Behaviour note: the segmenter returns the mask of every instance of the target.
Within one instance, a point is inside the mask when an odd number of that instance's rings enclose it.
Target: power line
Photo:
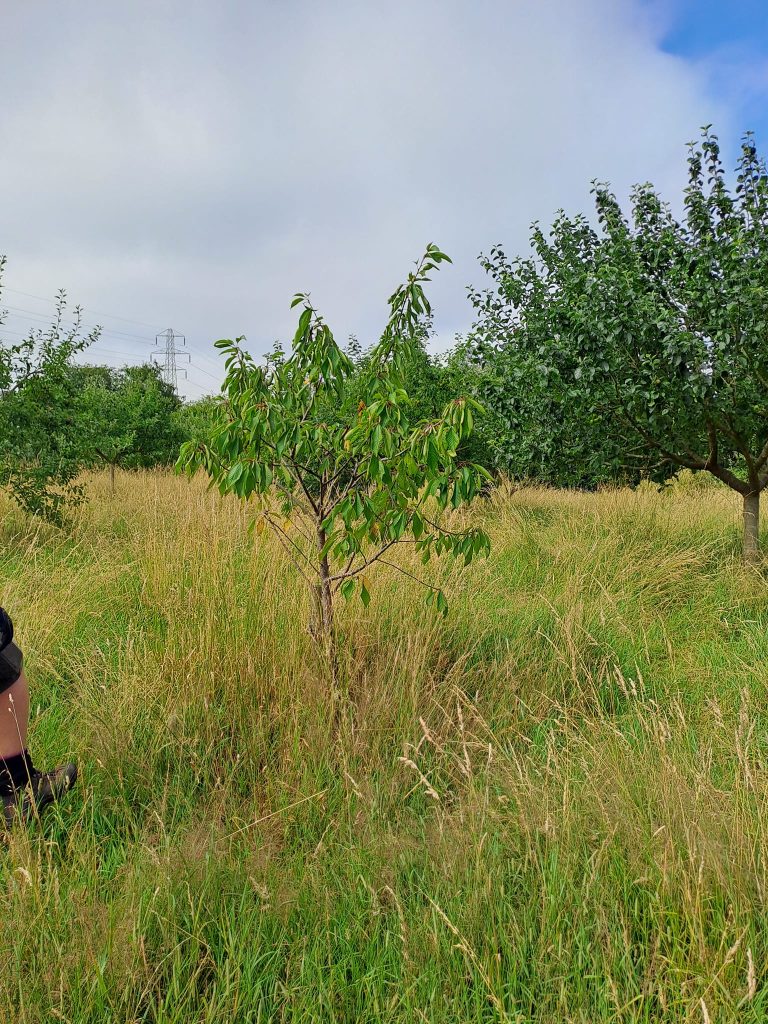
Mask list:
[[[194,363],[194,369],[206,375],[218,383],[221,383],[221,378],[208,371],[204,368]],[[190,365],[192,365],[191,362],[190,360]]]
[[[80,329],[98,329],[100,336],[107,335],[126,340],[140,342],[146,344],[154,344],[153,339],[106,328],[101,325],[79,324]],[[15,320],[29,322],[31,328],[37,330],[51,325],[50,317],[34,314],[29,311],[11,311],[6,314]],[[74,327],[74,323],[63,325],[67,327]]]
[[[142,354],[138,352],[130,352],[123,350],[117,350],[101,347],[97,348],[90,348],[86,350],[89,354],[99,357],[106,354],[120,356],[133,359],[140,358]],[[202,373],[218,384],[221,384],[221,379],[203,367],[191,362],[191,357],[189,353],[181,353],[189,358],[189,369],[192,371]],[[28,336],[28,332],[13,330],[0,325],[0,333],[12,335],[23,338]],[[153,355],[156,353],[148,353],[148,355]]]
[[[28,331],[17,331],[10,329],[6,328],[4,325],[0,325],[0,333],[6,334],[10,334],[15,335],[21,337],[27,337],[29,333]]]
[[[113,336],[117,338],[127,338],[147,344],[153,345],[158,342],[150,337],[107,327],[101,324],[83,323],[80,327],[93,329],[100,328],[101,334]],[[103,317],[147,328],[154,331],[157,325],[91,309],[90,314],[99,317]],[[4,292],[8,292],[37,300],[52,305],[57,305],[58,300],[2,285],[0,285],[0,295]],[[28,310],[22,307],[6,307],[13,311],[10,315],[17,316],[21,313],[40,322],[50,323],[50,318],[45,314],[37,310]],[[218,383],[221,379],[200,367],[196,367]],[[195,356],[213,362],[215,361],[204,353],[196,351]],[[20,334],[9,329],[8,333]],[[0,307],[0,317],[4,309]]]
[[[196,382],[187,378],[186,383],[191,386],[197,388],[201,393],[205,395],[209,394],[208,390],[203,386]]]
[[[153,340],[148,337],[105,327],[103,325],[83,323],[80,327],[93,329],[100,328],[102,332],[118,336],[139,340],[149,344],[153,344]],[[5,310],[9,311],[10,315],[18,317],[23,313],[25,318],[46,323],[50,323],[50,316],[38,311],[28,310],[21,307],[10,306],[6,306]]]
[[[125,351],[109,349],[101,349],[93,354],[101,356],[103,354],[117,355],[129,358],[136,358],[137,353],[125,352]]]
[[[153,346],[157,343],[155,339],[94,324],[81,324],[81,328],[99,328],[100,336],[96,339],[96,343],[100,342],[105,335],[118,340],[128,339]],[[33,327],[38,323],[50,325],[50,317],[38,311],[28,310],[21,307],[5,307],[2,312],[8,311],[8,315],[18,320],[28,320]],[[202,352],[196,351],[195,354],[197,358],[205,359],[211,362],[216,362],[211,357]],[[210,376],[218,381],[218,377],[203,370]],[[21,333],[7,329],[7,333]]]
[[[100,355],[109,355],[121,357],[128,357],[135,356],[135,353],[130,353],[118,350],[106,349],[102,349],[97,353],[93,353]],[[193,379],[189,377],[186,370],[176,372],[183,372],[185,375],[184,379],[188,383],[206,393],[206,388]],[[218,380],[212,374],[208,374],[203,368],[193,365],[190,361],[189,368],[193,373],[199,371],[206,374],[218,383]],[[163,353],[157,353],[158,355]]]
[[[156,326],[150,324],[119,316],[100,312],[96,310],[90,311],[97,316],[103,316],[112,319],[145,327],[154,330]],[[55,305],[57,304],[57,300],[51,299],[8,287],[3,285],[1,290],[29,297]]]
[[[115,331],[108,328],[101,327],[99,336],[95,339],[94,344],[99,345],[104,341],[118,340],[120,342],[127,340],[132,343],[138,342],[149,345],[156,345],[156,340],[131,334],[127,332]],[[37,323],[50,325],[50,318],[45,315],[27,310],[23,310],[18,307],[12,307],[16,310],[7,314],[17,320],[25,320],[29,322],[32,329],[38,330]],[[14,334],[24,337],[26,332],[15,331],[0,324],[0,329],[9,334]],[[195,350],[195,357],[214,363],[213,359],[204,353]],[[199,366],[200,371],[219,383],[221,378]],[[82,328],[89,325],[81,325]]]
[[[176,333],[171,329],[156,336],[155,340],[143,336],[98,325],[80,324],[83,328],[91,327],[100,329],[100,336],[95,340],[99,347],[89,350],[94,357],[113,356],[134,360],[141,357],[141,353],[101,347],[100,342],[114,339],[120,341],[124,339],[158,345],[160,337],[165,339],[165,350],[160,353],[147,353],[151,356],[165,356],[162,371],[163,378],[177,389],[179,373],[183,373],[185,379],[193,386],[204,392],[205,387],[190,379],[187,370],[179,370],[176,366],[176,357],[186,357],[189,362],[189,370],[202,373],[220,386],[221,377],[196,364],[193,366],[190,353],[175,348],[175,343],[178,339],[186,346],[185,336]],[[21,307],[11,306],[1,310],[17,320],[29,322],[30,326],[27,331],[14,330],[0,321],[0,333],[25,338],[33,331],[42,330],[42,325],[50,326],[50,316],[37,310],[32,310]],[[53,300],[15,289],[9,288],[5,290],[55,304]],[[119,317],[112,318],[144,326],[151,326],[142,322]],[[168,351],[168,336],[169,330],[171,335],[170,343],[171,351]],[[200,358],[211,359],[202,353],[196,353]]]

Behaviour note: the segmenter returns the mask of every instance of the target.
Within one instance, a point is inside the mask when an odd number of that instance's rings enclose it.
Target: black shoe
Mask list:
[[[48,772],[34,771],[29,782],[14,793],[2,796],[5,824],[9,827],[17,821],[26,824],[33,818],[41,813],[49,805],[62,799],[74,785],[77,778],[77,766],[72,762]]]

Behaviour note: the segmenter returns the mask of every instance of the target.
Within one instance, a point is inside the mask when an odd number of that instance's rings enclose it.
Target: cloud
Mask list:
[[[550,220],[557,208],[586,209],[591,178],[609,179],[621,193],[636,181],[651,179],[669,195],[680,189],[684,174],[685,142],[710,120],[725,134],[732,129],[729,106],[712,103],[703,69],[661,50],[662,25],[653,8],[622,0],[440,0],[369,2],[362,0],[264,0],[214,5],[200,1],[62,4],[44,0],[3,12],[0,45],[2,218],[0,249],[9,255],[7,286],[44,296],[61,285],[88,308],[186,332],[197,365],[216,374],[209,342],[244,332],[255,354],[291,333],[290,297],[307,288],[339,337],[355,332],[364,344],[374,340],[385,319],[385,299],[427,242],[436,240],[454,259],[432,289],[441,339],[472,322],[465,287],[482,281],[475,257],[500,240],[510,252],[524,248],[532,219]],[[123,339],[124,349],[143,355],[141,342]]]

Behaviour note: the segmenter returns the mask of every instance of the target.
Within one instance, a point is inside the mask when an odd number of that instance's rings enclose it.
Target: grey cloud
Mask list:
[[[557,208],[586,209],[591,177],[610,179],[619,190],[649,178],[671,193],[681,185],[685,143],[706,120],[730,131],[729,110],[708,97],[704,72],[659,50],[659,24],[650,8],[624,0],[524,0],[424,0],[420,3],[349,0],[206,3],[57,3],[47,0],[2,13],[0,149],[0,250],[9,253],[8,286],[44,295],[63,284],[84,306],[185,331],[199,363],[211,372],[211,340],[245,332],[254,353],[291,334],[290,296],[308,288],[340,338],[351,332],[370,342],[383,322],[386,296],[427,241],[438,241],[455,259],[432,288],[442,339],[472,322],[464,286],[481,280],[475,257],[499,240],[513,251],[525,247],[530,220],[549,219]]]

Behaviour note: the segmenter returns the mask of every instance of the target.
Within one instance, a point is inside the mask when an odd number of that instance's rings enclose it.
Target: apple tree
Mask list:
[[[545,442],[558,437],[547,425],[560,420],[573,450],[585,452],[599,462],[622,462],[663,483],[683,468],[710,473],[742,497],[744,550],[747,563],[759,560],[759,501],[768,481],[768,173],[750,135],[744,137],[733,183],[724,170],[717,138],[706,127],[700,145],[690,144],[683,216],[678,219],[649,183],[634,188],[629,217],[606,185],[595,184],[597,228],[584,217],[560,214],[548,234],[534,225],[531,256],[510,261],[499,248],[484,262],[497,287],[474,298],[479,314],[478,333],[494,342],[508,370],[507,391],[501,390],[497,401],[514,412],[530,403],[532,380],[540,393]],[[563,458],[562,444],[557,444],[551,458]]]

